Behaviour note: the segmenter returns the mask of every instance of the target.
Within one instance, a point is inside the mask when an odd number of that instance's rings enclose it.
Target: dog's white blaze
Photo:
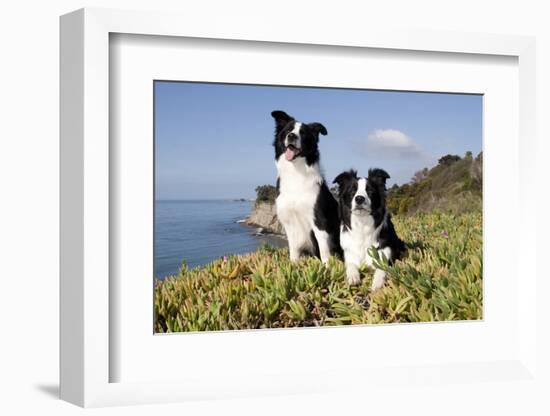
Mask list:
[[[301,250],[312,250],[310,231],[314,232],[318,241],[322,261],[327,262],[330,255],[328,244],[328,234],[318,229],[314,223],[314,208],[323,178],[320,167],[318,163],[308,166],[304,158],[298,158],[289,162],[282,154],[276,162],[279,178],[279,195],[276,202],[277,215],[285,230],[289,243],[290,259],[295,262],[299,257]]]
[[[367,181],[365,177],[364,179],[363,177],[358,180],[358,188],[356,193],[355,196],[361,195],[362,196],[367,197],[366,189],[366,185]]]
[[[354,209],[357,205],[355,201],[355,197],[358,196],[362,196],[365,198],[365,202],[361,205],[366,207],[370,207],[370,200],[367,194],[366,189],[366,185],[367,181],[366,178],[360,178],[358,181],[358,188],[356,193],[352,201],[352,209]]]
[[[303,123],[299,122],[295,122],[295,125],[293,129],[290,133],[294,133],[297,137],[297,139],[293,144],[297,149],[301,149],[301,144],[302,146],[301,140],[300,129]],[[285,146],[288,146],[288,138],[285,138]]]

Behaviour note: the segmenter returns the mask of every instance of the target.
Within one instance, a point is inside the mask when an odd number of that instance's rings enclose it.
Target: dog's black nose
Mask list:
[[[297,139],[297,135],[294,133],[289,133],[287,137],[288,141],[291,142],[296,140]]]
[[[362,196],[359,195],[355,197],[355,202],[358,204],[363,204],[365,202],[365,198],[366,197]]]

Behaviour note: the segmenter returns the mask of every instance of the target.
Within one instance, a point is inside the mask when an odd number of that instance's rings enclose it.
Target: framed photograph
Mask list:
[[[450,320],[479,320],[483,318],[482,237],[482,120],[483,96],[479,94],[380,91],[359,89],[274,86],[156,80],[154,84],[154,201],[154,332],[156,333],[443,321]],[[319,122],[303,122],[282,110],[273,110],[282,106]]]
[[[61,398],[82,406],[92,406],[337,391],[363,391],[383,395],[396,388],[415,401],[414,390],[430,384],[463,383],[466,390],[487,383],[536,384],[536,328],[534,320],[537,272],[529,256],[537,220],[529,214],[530,169],[534,164],[534,39],[477,34],[368,32],[345,34],[313,28],[291,33],[268,24],[239,36],[229,26],[203,27],[188,16],[107,10],[83,9],[61,17]]]

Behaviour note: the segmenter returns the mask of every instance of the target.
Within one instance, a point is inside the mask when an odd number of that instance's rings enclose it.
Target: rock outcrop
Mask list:
[[[266,232],[284,235],[284,230],[281,224],[277,219],[276,208],[275,204],[270,202],[256,202],[249,217],[245,221],[246,224],[260,227]]]

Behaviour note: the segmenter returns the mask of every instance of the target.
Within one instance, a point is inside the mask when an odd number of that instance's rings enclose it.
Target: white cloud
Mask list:
[[[398,130],[390,129],[378,129],[371,132],[368,136],[367,140],[371,143],[376,145],[394,147],[410,147],[413,143],[410,137],[409,137],[404,133]]]
[[[371,156],[373,153],[389,157],[422,157],[424,154],[422,150],[413,140],[413,139],[401,131],[394,129],[377,129],[370,132],[364,142],[360,144],[361,150]]]

